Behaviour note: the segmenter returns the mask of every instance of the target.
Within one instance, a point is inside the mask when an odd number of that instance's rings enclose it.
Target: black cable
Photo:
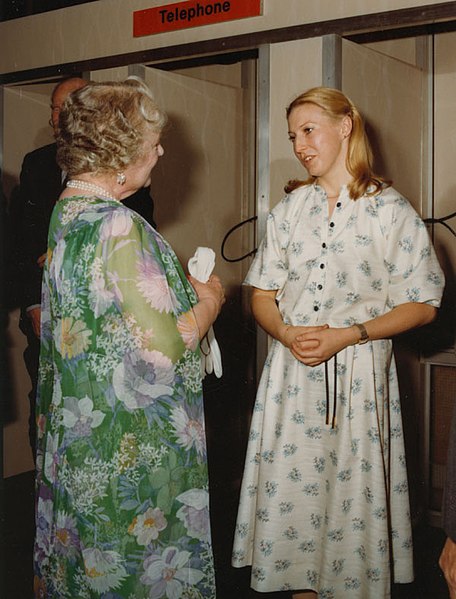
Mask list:
[[[227,241],[229,237],[235,230],[248,223],[253,222],[257,220],[257,216],[253,216],[239,223],[231,228],[226,234],[223,239],[221,246],[221,255],[224,260],[228,262],[237,262],[243,260],[248,257],[255,254],[257,250],[256,248],[250,252],[238,258],[230,258],[226,257],[224,249]]]

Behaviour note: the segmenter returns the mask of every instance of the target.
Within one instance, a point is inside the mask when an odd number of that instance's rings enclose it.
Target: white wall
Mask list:
[[[98,0],[98,1],[0,23],[0,37],[2,44],[0,55],[0,73],[6,73],[115,55],[213,39],[310,23],[388,11],[445,3],[429,0],[346,0],[263,0],[263,16],[137,38],[133,38],[133,11],[171,4],[176,0]]]

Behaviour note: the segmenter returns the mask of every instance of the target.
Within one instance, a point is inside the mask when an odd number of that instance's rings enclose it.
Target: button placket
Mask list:
[[[323,240],[321,244],[321,250],[320,261],[318,266],[320,273],[319,281],[316,281],[316,291],[317,291],[313,308],[314,312],[318,312],[321,307],[321,301],[326,275],[326,260],[328,248],[328,244],[326,240]]]

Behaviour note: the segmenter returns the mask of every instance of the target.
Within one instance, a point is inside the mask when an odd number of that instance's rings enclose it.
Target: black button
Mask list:
[[[326,248],[326,246],[327,248],[326,243],[322,243],[322,248]]]
[[[325,268],[325,265],[324,264],[320,264],[320,268],[323,269]]]
[[[314,306],[314,311],[319,311],[319,307],[318,306]]]
[[[342,204],[340,203],[342,202],[337,202],[336,207],[339,208],[340,208]]]
[[[318,286],[318,290],[322,290],[323,287],[320,283]]]
[[[330,228],[331,226],[333,228],[335,225],[334,221],[333,223],[332,221],[330,224]]]

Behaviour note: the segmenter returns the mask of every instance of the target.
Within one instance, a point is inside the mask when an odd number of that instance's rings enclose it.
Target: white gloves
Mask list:
[[[219,379],[222,375],[222,362],[220,349],[215,337],[212,325],[205,337],[201,340],[200,345],[202,353],[202,362],[201,366],[203,379],[206,374],[214,373]],[[188,268],[190,275],[202,283],[206,283],[213,270],[215,263],[215,253],[211,248],[203,247],[198,247],[193,257],[189,259]]]

